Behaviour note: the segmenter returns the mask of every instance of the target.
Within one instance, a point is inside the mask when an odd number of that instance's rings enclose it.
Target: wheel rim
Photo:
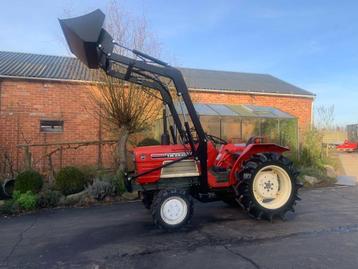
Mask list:
[[[165,223],[169,224],[170,225],[175,225],[180,223],[184,220],[187,215],[188,211],[188,207],[186,202],[185,201],[185,200],[180,197],[172,197],[168,198],[162,203],[161,208],[161,217]]]
[[[254,179],[253,184],[253,190],[254,196],[256,200],[262,207],[273,210],[278,209],[285,205],[289,199],[292,191],[292,185],[290,177],[286,171],[282,168],[278,166],[274,165],[269,165],[259,170]]]

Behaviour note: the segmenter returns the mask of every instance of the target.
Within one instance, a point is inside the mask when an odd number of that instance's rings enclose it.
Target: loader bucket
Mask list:
[[[98,68],[99,60],[98,45],[100,41],[101,37],[105,32],[102,28],[104,22],[105,16],[101,10],[97,9],[97,10],[85,15],[73,18],[65,19],[59,19],[60,24],[71,52],[87,66],[90,68]]]

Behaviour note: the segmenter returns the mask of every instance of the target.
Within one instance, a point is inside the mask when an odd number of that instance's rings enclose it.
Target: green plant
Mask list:
[[[20,208],[20,209],[28,211],[36,209],[38,201],[38,196],[30,191],[25,192],[27,193],[23,193],[15,192],[14,194],[14,198],[15,202]]]
[[[58,173],[56,177],[56,186],[64,195],[68,195],[80,192],[80,191],[84,190],[86,183],[87,183],[85,175],[78,168],[70,166],[61,169]]]
[[[15,190],[20,192],[21,193],[25,193],[28,191],[30,191],[34,193],[38,193],[41,189],[43,185],[43,177],[37,172],[33,170],[28,170],[23,172],[22,172],[16,177],[15,182]]]
[[[312,128],[312,129],[306,132],[304,136],[304,140],[302,145],[301,148],[300,160],[299,161],[301,165],[307,167],[322,168],[325,163],[325,158],[323,153],[322,155],[322,134],[318,129],[314,128]]]
[[[0,214],[8,215],[12,215],[18,213],[19,209],[18,205],[16,204],[14,199],[9,199],[11,200],[6,200],[2,206],[0,208]]]
[[[137,144],[138,147],[143,146],[159,145],[160,145],[160,142],[157,140],[153,138],[145,138]]]
[[[116,174],[112,179],[112,185],[113,185],[115,189],[115,193],[119,195],[120,195],[126,191],[126,189],[124,183],[125,177],[124,172],[119,170]]]
[[[103,180],[104,179],[99,178],[95,178],[92,184],[87,187],[88,192],[94,199],[98,200],[102,200],[107,196],[113,195],[115,191],[115,187],[113,186],[111,182]]]
[[[62,196],[62,195],[59,191],[47,190],[45,191],[44,191],[39,194],[39,198],[38,203],[39,207],[44,208],[56,207],[58,204]]]
[[[98,172],[97,168],[94,166],[82,166],[78,168],[84,175],[87,182],[92,182],[96,176],[97,176]]]

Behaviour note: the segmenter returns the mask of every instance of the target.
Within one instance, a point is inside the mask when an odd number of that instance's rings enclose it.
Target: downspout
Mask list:
[[[314,124],[314,100],[312,100],[311,107],[311,124],[310,128],[312,129],[312,128]]]
[[[1,78],[0,80],[0,114],[2,111],[2,84],[3,80]]]

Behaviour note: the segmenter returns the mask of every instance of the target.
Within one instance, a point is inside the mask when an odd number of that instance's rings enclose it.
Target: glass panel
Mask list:
[[[238,116],[238,114],[234,112],[236,111],[231,110],[228,106],[220,104],[208,104],[208,106],[219,114],[219,115],[224,116]]]
[[[212,135],[219,137],[220,137],[221,133],[220,126],[220,117],[216,116],[201,116],[200,119],[202,125],[205,132]]]
[[[279,143],[280,145],[289,147],[292,151],[296,151],[297,149],[298,139],[297,124],[297,120],[295,119],[288,119],[286,120],[280,120],[279,131]]]
[[[255,114],[254,114],[248,109],[244,106],[242,105],[227,105],[227,107],[228,107],[239,115],[239,116],[244,117],[255,117]]]
[[[276,118],[280,118],[284,119],[285,118],[290,119],[294,119],[294,117],[287,113],[275,108],[272,108],[273,114],[274,114]]]
[[[279,144],[279,120],[277,119],[264,119],[262,120],[261,121],[261,136],[264,137],[265,141],[268,141],[272,143],[276,143]]]
[[[243,120],[242,129],[242,141],[247,142],[251,136],[259,136],[260,134],[260,129],[259,120],[251,118],[252,119],[245,119]]]
[[[222,117],[221,122],[222,138],[233,143],[240,143],[244,142],[242,138],[241,129],[241,119],[237,117]]]
[[[40,132],[51,132],[56,133],[63,132],[64,128],[64,121],[62,120],[40,120]]]
[[[247,105],[243,105],[243,107],[244,107],[257,117],[266,118],[288,118],[286,119],[294,118],[294,117],[287,113],[280,110],[276,108],[263,106]]]
[[[212,116],[216,116],[219,114],[208,105],[204,104],[195,103],[194,105],[195,109],[199,115]]]

